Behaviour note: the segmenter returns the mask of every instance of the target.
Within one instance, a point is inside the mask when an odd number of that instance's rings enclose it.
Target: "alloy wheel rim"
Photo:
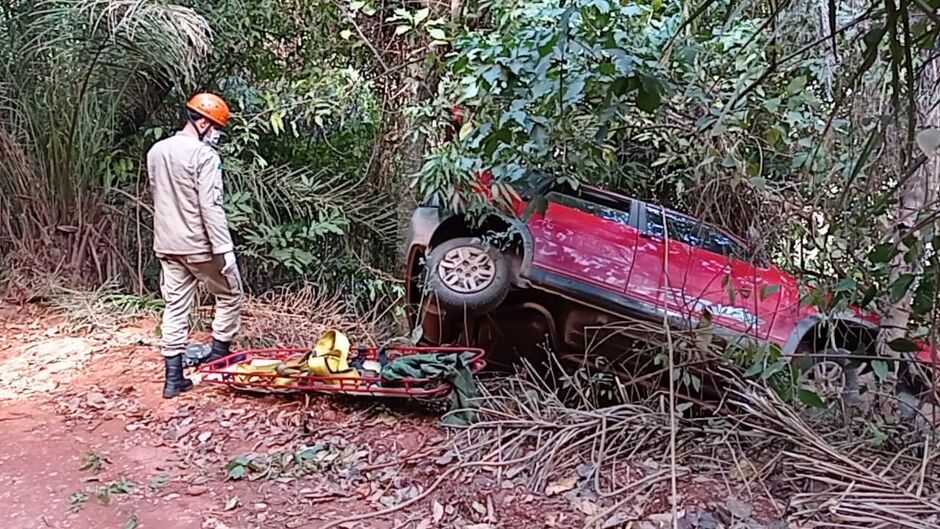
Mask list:
[[[840,396],[845,390],[847,384],[845,370],[841,364],[832,360],[824,360],[813,365],[811,369],[804,373],[802,386],[806,389],[813,390],[821,399],[828,400]]]
[[[496,266],[491,256],[484,250],[470,246],[462,246],[450,250],[444,256],[438,267],[438,274],[443,283],[453,291],[465,294],[477,293],[489,287],[494,281],[496,277]]]

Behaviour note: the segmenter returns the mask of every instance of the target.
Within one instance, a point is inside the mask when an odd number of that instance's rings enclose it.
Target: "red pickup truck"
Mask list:
[[[727,343],[777,344],[785,358],[798,360],[818,386],[841,392],[856,383],[859,371],[869,365],[856,359],[874,354],[879,319],[853,308],[841,314],[821,314],[815,307],[802,304],[798,279],[755,257],[744,242],[721,229],[675,211],[592,186],[575,191],[552,183],[514,200],[515,215],[491,216],[479,225],[456,215],[447,215],[434,203],[418,208],[413,214],[407,245],[408,302],[427,342],[469,341],[492,348],[499,345],[533,351],[532,339],[547,338],[556,351],[589,352],[598,341],[606,342],[608,349],[627,348],[609,335],[622,335],[634,340],[644,337],[621,326],[601,338],[596,330],[612,328],[625,319],[644,320],[677,328],[695,327],[707,311],[715,337]],[[934,366],[940,365],[931,347],[919,342],[920,350],[906,357]],[[523,212],[532,196],[544,196],[548,206],[524,220]],[[926,395],[928,387],[904,375],[907,392]]]

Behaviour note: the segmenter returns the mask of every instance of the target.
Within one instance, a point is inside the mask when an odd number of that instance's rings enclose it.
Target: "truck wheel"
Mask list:
[[[920,409],[924,403],[922,399],[906,388],[899,388],[896,395],[898,402],[898,415],[901,420],[908,424],[916,423],[920,416]]]
[[[898,414],[901,420],[908,424],[920,426],[929,426],[930,420],[934,419],[931,414],[924,414],[923,410],[932,406],[930,401],[933,392],[929,390],[933,381],[918,370],[913,370],[907,362],[902,362],[899,370],[897,383],[895,387],[896,397],[898,401]]]
[[[432,249],[427,258],[428,280],[429,289],[441,306],[446,309],[455,309],[478,315],[486,313],[500,305],[510,290],[509,265],[503,254],[496,249],[472,238],[458,238],[444,242]]]
[[[813,357],[813,364],[800,376],[800,386],[814,392],[826,402],[841,398],[844,402],[849,403],[859,396],[860,383],[859,378],[859,366],[853,365],[848,357],[851,353],[845,349],[837,348],[830,348],[822,351]]]

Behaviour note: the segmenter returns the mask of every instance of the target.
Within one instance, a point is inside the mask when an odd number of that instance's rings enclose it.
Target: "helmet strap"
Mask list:
[[[200,130],[196,120],[190,119],[189,118],[189,122],[193,127],[196,130],[199,141],[204,141],[205,136],[207,135],[212,125],[207,126],[204,130]]]

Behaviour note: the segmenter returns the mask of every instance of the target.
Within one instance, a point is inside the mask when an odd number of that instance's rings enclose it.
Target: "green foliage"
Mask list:
[[[500,183],[529,183],[543,172],[575,183],[594,176],[608,174],[616,157],[609,138],[624,114],[638,107],[648,112],[657,109],[667,88],[657,75],[662,72],[654,45],[655,31],[645,31],[651,10],[641,5],[601,1],[507,3],[490,14],[497,26],[491,30],[468,32],[456,40],[458,52],[451,62],[443,93],[473,110],[473,121],[459,133],[459,142],[430,157],[418,182],[423,194],[444,194],[446,203],[462,205],[452,186],[456,183],[469,187],[474,170],[489,169]]]
[[[410,33],[425,32],[432,39],[431,46],[444,44],[448,39],[446,33],[446,22],[442,17],[430,18],[430,9],[425,7],[412,12],[404,8],[394,9],[393,15],[387,19],[387,21],[396,23],[395,35],[406,35]]]
[[[678,366],[674,366],[671,375],[674,381],[681,387],[685,387],[693,394],[697,394],[701,391],[702,385],[702,380],[700,375],[692,371]],[[661,367],[665,367],[668,362],[668,353],[662,352],[654,356],[654,364]]]
[[[772,208],[758,207],[754,201],[767,190],[790,181],[794,171],[804,171],[815,147],[809,137],[817,133],[814,125],[826,116],[817,92],[811,89],[813,60],[802,63],[786,74],[772,75],[766,84],[744,96],[741,91],[765,77],[774,56],[760,15],[738,16],[725,21],[721,12],[694,31],[679,32],[683,15],[680,1],[652,5],[585,1],[571,3],[523,2],[493,8],[493,27],[468,32],[456,40],[457,55],[452,59],[435,107],[463,104],[472,118],[457,135],[457,141],[445,143],[429,155],[415,185],[423,195],[438,195],[453,208],[478,208],[476,197],[469,193],[476,172],[489,168],[496,177],[497,198],[510,196],[502,186],[528,184],[545,175],[576,186],[584,182],[623,188],[632,194],[686,209],[741,234],[761,220],[780,218]],[[423,109],[413,113],[426,119],[429,131],[441,126],[442,116]],[[704,188],[709,193],[686,194],[687,190]]]
[[[888,377],[889,367],[886,361],[882,360],[875,360],[870,363],[879,382],[883,382],[887,380]]]
[[[136,488],[136,484],[122,477],[117,481],[113,482],[105,486],[99,488],[96,493],[96,497],[102,504],[106,505],[110,504],[111,496],[115,494],[129,494]]]
[[[888,343],[888,346],[893,350],[899,352],[905,353],[909,353],[917,351],[920,349],[916,344],[909,340],[904,338],[898,338]]]
[[[80,491],[74,493],[69,496],[69,503],[68,512],[73,513],[80,511],[82,509],[89,499],[89,497],[87,493]]]
[[[865,423],[869,444],[876,447],[883,447],[891,437],[889,431],[886,431],[886,425],[882,423],[878,423],[867,421]]]
[[[119,0],[5,2],[0,9],[0,125],[0,219],[0,253],[10,255],[7,265],[16,267],[23,275],[38,276],[25,282],[49,283],[42,275],[58,274],[77,286],[99,286],[112,278],[129,284],[137,275],[128,255],[135,242],[123,228],[135,220],[105,195],[119,173],[127,173],[133,165],[122,161],[122,150],[133,142],[135,133],[160,99],[175,86],[190,85],[199,74],[210,47],[209,22],[196,12],[166,0],[135,2]]]
[[[723,353],[724,358],[743,369],[743,377],[748,378],[766,383],[785,402],[799,402],[812,407],[824,407],[824,403],[816,393],[804,388],[798,387],[801,371],[799,366],[783,356],[781,348],[775,344],[746,347],[729,346]]]
[[[121,141],[140,103],[149,99],[148,91],[155,75],[164,82],[190,83],[209,50],[208,22],[195,12],[166,2],[118,2],[106,0],[84,0],[66,3],[50,0],[33,3],[19,3],[0,11],[0,27],[5,29],[0,44],[0,55],[7,58],[1,67],[0,120],[5,147],[0,153],[0,194],[8,197],[0,205],[8,216],[12,207],[23,215],[48,205],[54,209],[38,216],[52,215],[60,223],[70,223],[82,210],[83,193],[102,184],[102,164]],[[30,202],[18,202],[24,196],[29,196]]]
[[[107,460],[98,454],[93,452],[90,452],[83,457],[82,464],[79,470],[82,471],[89,471],[94,474],[98,474]]]
[[[810,390],[803,388],[799,388],[797,393],[800,401],[801,402],[806,405],[815,408],[825,408],[825,403],[818,394]]]
[[[227,211],[248,283],[259,289],[299,280],[338,281],[350,275],[363,276],[362,269],[343,266],[360,260],[381,268],[395,238],[395,212],[386,207],[391,197],[369,184],[374,145],[382,123],[377,89],[353,66],[360,62],[356,44],[337,38],[332,28],[342,24],[343,16],[335,3],[291,0],[229,0],[204,6],[223,31],[212,60],[228,66],[218,70],[218,88],[237,110],[225,132],[221,152],[225,167]],[[354,236],[374,240],[377,251],[362,257],[355,255],[362,248],[349,242]]]

